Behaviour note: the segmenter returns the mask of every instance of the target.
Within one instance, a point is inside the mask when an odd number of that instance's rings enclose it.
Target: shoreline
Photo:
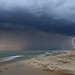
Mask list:
[[[33,65],[34,67],[41,68],[43,70],[53,72],[57,72],[61,74],[68,75],[75,75],[75,51],[73,50],[65,50],[68,52],[64,54],[55,55],[47,56],[39,58],[34,58],[30,60],[29,60],[26,62],[30,65]]]
[[[4,63],[3,65],[0,65],[0,75],[26,75],[24,74],[29,75],[36,75],[34,74],[39,75],[37,74],[42,75],[75,75],[75,51],[67,50],[64,52],[68,52],[63,54],[53,55],[47,56],[38,58],[34,58],[26,60],[18,61],[14,62],[16,61]]]
[[[3,59],[1,60],[0,61],[0,66],[3,65],[7,64],[10,63],[8,64],[12,63],[25,60],[28,60],[33,59],[31,58],[27,58],[24,56],[25,57],[20,57],[12,59],[13,56],[15,57],[15,56],[19,56],[20,55],[16,55],[14,56],[13,54],[12,56],[1,57],[0,59]],[[57,51],[58,51],[59,51],[59,50],[57,50],[55,52],[54,51],[53,51],[54,53],[52,53],[47,55],[46,56],[46,52],[42,54],[39,54],[39,57],[38,55],[34,57],[33,58],[37,58],[49,56],[54,54],[55,53],[57,56],[59,53],[57,52],[57,54],[56,52]],[[60,50],[60,51],[60,54],[66,53],[66,50]],[[62,53],[62,51],[63,51],[63,52]],[[42,57],[42,55],[43,55],[43,56]]]

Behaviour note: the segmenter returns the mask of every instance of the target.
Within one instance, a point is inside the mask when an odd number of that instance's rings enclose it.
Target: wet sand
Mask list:
[[[0,75],[62,75],[54,72],[52,72],[44,71],[38,68],[36,68],[32,66],[26,64],[26,61],[21,61],[17,62],[5,64],[1,66],[0,67]]]

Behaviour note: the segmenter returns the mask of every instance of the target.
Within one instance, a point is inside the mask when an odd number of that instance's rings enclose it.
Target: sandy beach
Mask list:
[[[0,75],[62,75],[54,72],[52,72],[44,71],[38,68],[36,68],[33,66],[28,65],[27,66],[26,61],[20,61],[12,63],[11,63],[0,66]]]
[[[26,62],[30,65],[34,65],[34,66],[42,69],[43,70],[51,72],[57,72],[64,75],[75,75],[75,51],[73,50],[68,50],[66,54],[53,55],[40,58],[35,58],[28,61]]]
[[[67,53],[65,54],[54,55],[42,57],[40,58],[34,58],[29,60],[25,60],[14,62],[6,63],[5,65],[5,63],[2,65],[0,65],[0,75],[75,75],[75,51],[67,51]]]

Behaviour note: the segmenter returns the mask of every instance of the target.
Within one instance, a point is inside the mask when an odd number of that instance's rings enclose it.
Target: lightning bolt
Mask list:
[[[74,50],[75,48],[75,47],[74,43],[75,37],[73,37],[72,39],[72,43]]]

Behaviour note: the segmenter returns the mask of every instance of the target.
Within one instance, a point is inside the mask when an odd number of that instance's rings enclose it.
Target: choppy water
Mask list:
[[[8,51],[0,51],[0,63],[9,61],[13,60],[17,60],[15,61],[20,60],[30,59],[33,58],[42,57],[54,54],[60,54],[65,52],[62,50],[10,50]]]

